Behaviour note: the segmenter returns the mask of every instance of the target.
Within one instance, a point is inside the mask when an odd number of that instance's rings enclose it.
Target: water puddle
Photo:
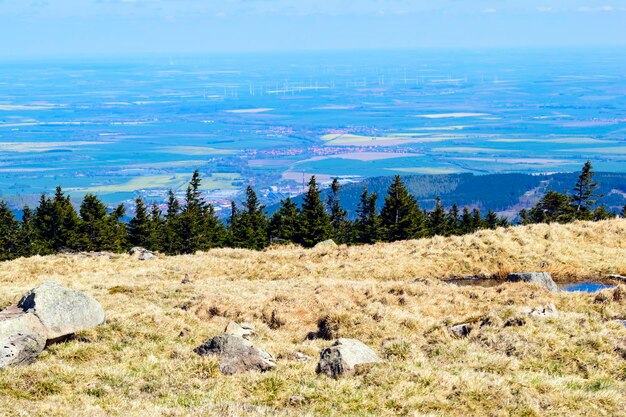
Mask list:
[[[607,289],[615,288],[617,282],[609,280],[602,280],[590,279],[585,281],[564,283],[558,283],[559,288],[563,291],[568,292],[578,292],[595,293]],[[444,280],[448,283],[459,286],[483,287],[488,288],[497,286],[505,282],[493,279],[469,278],[459,278]]]

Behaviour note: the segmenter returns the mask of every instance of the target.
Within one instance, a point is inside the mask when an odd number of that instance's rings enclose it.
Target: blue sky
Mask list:
[[[626,0],[313,0],[0,0],[0,52],[4,57],[58,55],[101,55],[147,53],[181,53],[243,51],[285,51],[298,50],[467,47],[611,46],[626,45]]]

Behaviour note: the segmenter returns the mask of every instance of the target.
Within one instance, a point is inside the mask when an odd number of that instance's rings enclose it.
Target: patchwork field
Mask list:
[[[626,328],[617,319],[626,319],[626,289],[624,285],[598,293],[550,293],[534,285],[505,283],[492,287],[460,287],[441,280],[465,275],[502,278],[511,271],[534,270],[549,271],[559,282],[626,273],[626,219],[602,222],[508,228],[461,237],[442,238],[358,247],[319,248],[275,247],[262,252],[226,249],[143,262],[125,255],[92,254],[39,257],[4,263],[0,269],[0,309],[14,303],[29,289],[49,279],[92,294],[104,305],[108,323],[62,343],[51,345],[33,365],[3,369],[0,373],[0,414],[10,416],[122,416],[289,415],[582,416],[626,416]],[[222,376],[216,358],[197,356],[192,349],[223,330],[230,320],[251,322],[259,333],[252,342],[277,357],[278,369],[269,372]],[[356,373],[336,380],[314,373],[320,349],[331,344],[331,340],[307,339],[307,333],[317,331],[321,324],[329,337],[351,337],[364,341],[385,360]],[[555,304],[556,317],[530,317],[526,310]],[[470,322],[475,328],[465,339],[454,336],[449,326]]]

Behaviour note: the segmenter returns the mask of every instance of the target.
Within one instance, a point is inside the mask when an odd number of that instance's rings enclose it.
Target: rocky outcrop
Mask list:
[[[450,327],[450,331],[454,334],[453,335],[459,338],[463,338],[468,337],[472,330],[472,324],[470,323],[461,323],[463,324],[458,324]]]
[[[144,248],[140,247],[133,247],[128,251],[129,255],[137,257],[138,260],[143,260],[141,261],[157,259],[156,255],[150,251]]]
[[[549,273],[543,272],[523,272],[519,273],[513,273],[508,275],[507,281],[512,282],[519,282],[536,283],[540,285],[547,290],[553,292],[558,292],[559,290],[557,285],[552,278]]]
[[[265,372],[274,369],[276,366],[275,360],[272,355],[258,348],[251,342],[240,336],[229,334],[221,334],[210,339],[203,344],[197,347],[194,351],[201,356],[210,355],[218,356],[221,372],[227,375],[231,375],[251,371]]]
[[[27,293],[17,304],[0,312],[0,368],[9,365],[21,365],[33,362],[45,347],[49,343],[63,339],[78,331],[97,326],[104,323],[105,317],[102,307],[95,299],[81,292],[67,288],[56,283],[48,281]]]
[[[71,335],[79,331],[100,325],[105,322],[105,313],[100,303],[85,293],[62,286],[52,281],[48,281],[30,291],[19,301],[18,306],[25,312],[34,314],[41,322],[45,329],[45,336],[48,341],[55,341]]]
[[[354,339],[339,339],[330,347],[324,348],[320,354],[320,359],[317,366],[316,373],[323,374],[335,378],[351,373],[358,367],[363,365],[382,362],[382,361],[374,351],[358,340]]]
[[[230,321],[226,327],[223,333],[241,337],[245,339],[249,339],[255,335],[254,326],[248,323],[237,324],[236,322]]]
[[[0,369],[10,365],[26,365],[34,362],[46,346],[46,339],[42,334],[30,333],[19,333],[9,336],[0,336]]]
[[[339,246],[331,239],[317,243],[314,247],[314,249],[325,248],[333,248]]]

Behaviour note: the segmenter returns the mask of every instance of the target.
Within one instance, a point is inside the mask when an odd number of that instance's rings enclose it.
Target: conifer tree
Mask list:
[[[321,192],[317,184],[315,176],[312,176],[308,184],[308,190],[304,197],[300,217],[300,222],[299,243],[306,247],[312,247],[322,241],[329,239],[332,233],[330,218],[321,199]]]
[[[483,220],[479,209],[475,208],[472,211],[472,233],[482,228],[483,226]]]
[[[79,217],[70,201],[70,197],[64,195],[60,186],[56,188],[54,197],[51,199],[44,194],[41,196],[39,204],[35,211],[33,218],[33,223],[37,239],[38,252],[42,254],[56,253],[62,250],[75,250],[79,247],[78,231]]]
[[[142,199],[138,197],[135,202],[135,216],[130,221],[128,225],[128,238],[131,245],[135,247],[142,247],[148,249],[152,249],[149,241],[151,232],[150,227],[150,219],[145,205]]]
[[[341,189],[341,185],[336,177],[334,179],[331,186],[331,191],[328,197],[327,204],[330,215],[330,222],[332,229],[332,237],[336,243],[347,243],[349,240],[349,223],[347,219],[347,212],[341,205],[339,196]]]
[[[592,165],[590,161],[588,161],[584,164],[573,191],[572,200],[572,205],[574,206],[577,218],[584,219],[589,217],[589,211],[592,206],[596,204],[596,198],[600,198],[602,196],[596,194],[596,191],[599,186],[599,183],[593,181],[594,174]]]
[[[296,203],[289,197],[285,198],[287,199],[281,200],[279,209],[274,214],[270,222],[269,230],[270,242],[289,242],[296,243],[299,239],[299,218],[300,214]]]
[[[396,175],[388,190],[384,205],[381,214],[381,224],[384,235],[384,240],[391,242],[392,241],[403,240],[420,237],[422,233],[423,221],[423,215],[415,198],[407,190],[400,176]]]
[[[621,213],[621,217],[624,218],[626,218],[626,204],[622,209]]]
[[[120,204],[107,216],[106,221],[107,225],[106,230],[106,236],[105,243],[102,250],[114,252],[123,252],[128,249],[128,234],[126,225],[122,221],[125,215],[125,205]]]
[[[173,255],[182,253],[182,247],[180,221],[180,204],[173,190],[169,189],[168,195],[167,210],[165,216],[163,247],[164,252],[168,254]]]
[[[9,208],[6,202],[0,200],[0,261],[13,259],[18,256],[19,223],[15,218],[13,213]]]
[[[487,214],[485,218],[484,225],[485,223],[486,228],[494,230],[499,226],[500,222],[500,220],[497,215],[494,211],[490,209]]]
[[[474,232],[474,220],[470,211],[468,207],[464,207],[462,213],[460,223],[460,234],[469,234]]]
[[[448,233],[452,235],[456,235],[461,234],[461,220],[459,217],[459,211],[458,207],[455,202],[448,212],[446,218]]]
[[[35,254],[35,237],[33,228],[32,219],[33,214],[31,210],[28,205],[24,205],[22,212],[22,218],[20,223],[20,227],[18,247],[19,256],[23,257],[27,257],[31,256]]]
[[[101,251],[107,244],[107,240],[111,237],[107,230],[110,226],[107,217],[107,210],[105,205],[93,194],[85,194],[79,210],[81,220],[80,222],[79,245],[81,250],[86,251]]]
[[[264,206],[260,203],[256,194],[251,186],[248,186],[246,190],[246,200],[243,204],[243,208],[240,213],[235,212],[236,218],[231,227],[232,246],[258,250],[265,248],[268,244],[267,233],[267,220],[264,210]]]
[[[381,237],[381,228],[380,219],[377,213],[376,203],[377,201],[377,194],[368,192],[366,187],[364,187],[357,209],[357,218],[354,225],[355,229],[355,239],[357,243],[370,244],[379,241]]]
[[[528,210],[522,210],[520,214],[523,224],[544,223],[553,223],[551,222],[566,223],[571,222],[575,217],[574,205],[572,203],[572,199],[566,194],[557,192],[550,190],[545,194],[535,206]]]
[[[615,217],[615,214],[608,211],[605,205],[599,205],[593,212],[593,221],[598,221],[607,220],[611,218]]]
[[[447,235],[447,231],[446,213],[442,205],[440,197],[437,197],[435,207],[432,212],[429,213],[427,222],[428,224],[428,231],[430,236],[439,235],[443,236]]]
[[[165,251],[165,221],[162,215],[162,211],[157,204],[153,204],[150,211],[150,240],[149,238],[151,249],[153,250],[161,252]]]

